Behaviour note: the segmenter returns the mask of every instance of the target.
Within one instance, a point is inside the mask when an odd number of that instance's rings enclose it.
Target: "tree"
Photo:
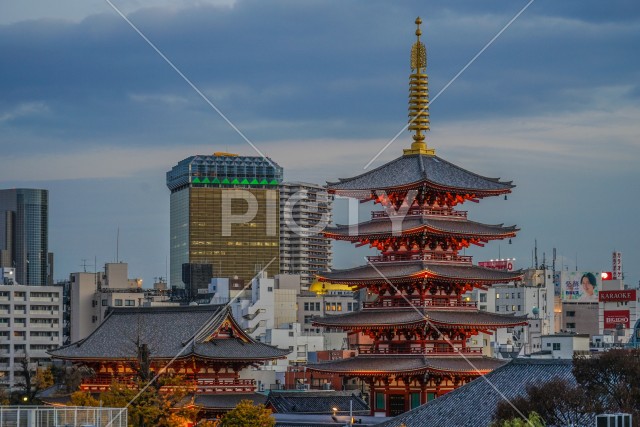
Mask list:
[[[520,417],[509,420],[505,420],[500,422],[496,422],[492,424],[492,427],[545,427],[546,425],[544,421],[536,412],[532,412],[526,420]]]
[[[526,394],[508,401],[501,401],[497,406],[494,416],[495,426],[504,426],[500,423],[508,422],[518,419],[522,420],[521,414],[537,414],[548,426],[586,425],[590,423],[598,409],[589,398],[581,387],[573,385],[560,378],[555,378],[547,382],[537,385],[531,385],[526,388]]]
[[[616,349],[601,353],[592,357],[576,356],[573,361],[573,374],[580,386],[584,388],[588,398],[599,404],[603,412],[623,412],[632,414],[635,426],[640,425],[640,350]]]
[[[100,402],[96,399],[89,393],[84,391],[77,391],[72,393],[70,397],[70,406],[85,406],[96,407],[100,405]]]
[[[264,405],[256,405],[250,400],[242,400],[235,408],[224,415],[221,421],[221,427],[275,427],[275,420],[271,414],[271,410],[264,407]]]
[[[27,402],[33,402],[38,392],[52,386],[54,383],[54,379],[52,371],[50,368],[41,368],[37,366],[37,363],[32,363],[28,355],[26,353],[23,358],[21,358],[19,363],[20,369],[24,382],[24,388],[23,397],[25,397]]]

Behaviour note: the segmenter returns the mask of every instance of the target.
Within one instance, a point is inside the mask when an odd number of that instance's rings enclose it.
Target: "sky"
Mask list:
[[[521,0],[386,1],[200,0],[58,0],[0,1],[0,188],[47,188],[50,193],[50,250],[55,253],[55,279],[65,279],[73,272],[118,259],[129,263],[130,277],[141,277],[149,287],[158,276],[166,276],[169,251],[169,195],[164,174],[182,158],[221,151],[257,156],[250,144],[210,105],[113,9],[118,9],[251,143],[285,169],[285,179],[320,183],[363,173],[368,162],[406,125],[410,46],[414,41],[415,17],[422,16],[431,96],[429,145],[443,158],[482,175],[515,181],[516,187],[507,200],[493,197],[467,207],[471,219],[488,223],[516,224],[521,230],[513,240],[466,251],[479,261],[501,257],[517,258],[516,267],[530,268],[536,240],[539,264],[545,254],[548,265],[555,247],[557,268],[585,271],[611,270],[611,251],[622,251],[626,282],[634,286],[640,279],[640,233],[636,219],[639,211],[640,107],[640,6],[634,0],[535,0],[507,28],[503,28],[529,3]],[[336,268],[360,265],[367,251],[336,243]],[[372,169],[399,156],[412,137],[406,130],[368,167]],[[346,204],[336,206],[337,221],[346,222]],[[481,54],[453,81],[454,77],[482,50]],[[361,217],[372,207],[362,204]]]

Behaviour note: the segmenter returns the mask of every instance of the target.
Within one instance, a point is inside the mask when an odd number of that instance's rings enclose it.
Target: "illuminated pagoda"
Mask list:
[[[477,202],[484,197],[507,195],[514,186],[510,183],[478,175],[439,158],[425,142],[425,133],[429,130],[428,87],[426,68],[426,48],[420,40],[421,18],[417,18],[417,41],[412,45],[408,128],[413,134],[413,143],[400,157],[382,166],[355,177],[328,183],[329,193],[381,204],[384,210],[374,211],[370,221],[351,226],[338,225],[324,230],[327,237],[379,249],[380,255],[369,257],[365,265],[350,269],[319,273],[320,282],[349,284],[354,290],[366,288],[371,297],[359,312],[313,319],[316,325],[347,331],[355,357],[308,365],[310,371],[336,374],[348,378],[360,378],[369,385],[371,414],[393,416],[425,403],[503,365],[506,361],[485,357],[480,346],[473,346],[473,338],[481,333],[489,334],[498,329],[526,324],[526,318],[479,311],[475,302],[466,301],[462,295],[475,288],[485,289],[492,284],[521,280],[523,273],[483,268],[473,265],[471,257],[459,253],[472,244],[481,246],[492,240],[513,238],[518,230],[515,226],[488,225],[468,220],[466,212],[454,208],[467,201]]]
[[[257,393],[256,383],[247,368],[259,366],[269,361],[285,357],[290,352],[254,340],[244,332],[234,319],[227,305],[201,305],[197,306],[112,308],[103,323],[87,338],[49,352],[53,357],[90,368],[94,375],[82,379],[80,390],[92,393],[107,391],[113,382],[132,388],[138,387],[136,375],[141,368],[141,350],[147,352],[151,376],[156,374],[182,377],[192,392],[189,402],[185,405],[199,408],[201,416],[209,418],[218,416],[233,408],[244,398],[263,404],[266,397]]]

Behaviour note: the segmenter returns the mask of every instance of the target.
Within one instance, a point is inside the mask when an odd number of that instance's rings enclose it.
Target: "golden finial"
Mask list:
[[[411,67],[412,73],[410,77],[409,114],[409,123],[408,130],[414,132],[411,149],[404,149],[404,155],[424,154],[425,155],[435,155],[435,150],[428,148],[425,142],[425,132],[430,129],[429,123],[428,98],[428,78],[426,72],[427,61],[426,46],[419,40],[422,33],[420,26],[423,23],[419,16],[415,21],[417,28],[415,32],[417,39],[413,45],[411,51]]]

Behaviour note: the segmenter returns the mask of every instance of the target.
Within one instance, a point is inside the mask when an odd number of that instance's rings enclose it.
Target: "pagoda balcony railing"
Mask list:
[[[467,218],[467,211],[458,211],[445,208],[418,208],[414,207],[407,211],[406,216],[427,215],[431,215],[447,217],[459,218],[463,219]],[[372,211],[372,219],[380,218],[389,217],[388,211],[384,210],[380,210],[378,211]],[[400,215],[400,209],[397,214],[391,214],[394,215]]]
[[[471,264],[472,262],[472,256],[468,256],[449,254],[419,253],[409,253],[403,254],[393,254],[370,256],[367,257],[368,261],[374,263],[396,262],[411,261],[421,261],[444,262],[453,262]]]
[[[373,345],[353,345],[350,350],[357,350],[359,354],[363,355],[378,354],[388,354],[409,355],[413,354],[428,355],[455,355],[459,354],[470,355],[480,355],[484,352],[482,348],[473,348],[469,347],[461,348],[440,348],[436,347],[423,349],[419,347],[390,347],[375,348]]]
[[[444,301],[432,300],[423,301],[417,300],[410,300],[408,301],[403,298],[395,298],[393,299],[387,299],[379,301],[363,302],[363,309],[372,309],[386,307],[415,307],[454,308],[470,308],[474,309],[477,308],[477,301],[460,301],[442,300]]]
[[[240,393],[249,392],[254,392],[256,389],[256,382],[252,379],[218,379],[212,378],[210,379],[198,379],[196,382],[196,389],[198,393],[236,392]]]

